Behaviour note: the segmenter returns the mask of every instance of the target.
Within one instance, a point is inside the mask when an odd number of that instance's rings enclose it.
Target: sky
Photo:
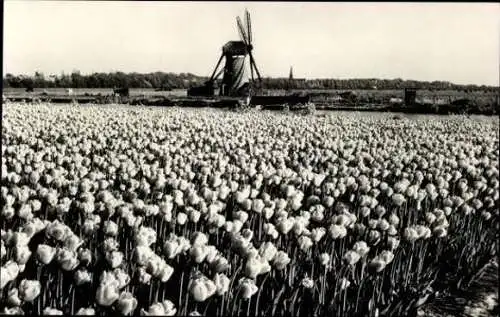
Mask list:
[[[396,78],[431,81],[438,80],[448,81],[458,84],[499,85],[500,69],[500,3],[412,3],[270,2],[204,2],[66,1],[39,1],[5,0],[4,4],[3,51],[3,74],[32,74],[39,70],[47,75],[78,70],[84,73],[119,71],[128,72],[188,72],[203,76],[210,76],[220,55],[223,44],[230,40],[239,40],[235,16],[243,18],[245,8],[249,10],[252,20],[254,57],[260,72],[265,77],[287,77],[292,65],[295,78],[371,78],[392,79]]]

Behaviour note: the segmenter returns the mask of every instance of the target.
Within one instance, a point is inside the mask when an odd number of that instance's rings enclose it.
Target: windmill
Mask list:
[[[220,96],[238,97],[247,96],[251,94],[256,85],[255,74],[260,85],[262,80],[254,58],[252,53],[253,47],[253,34],[252,34],[250,13],[245,9],[245,26],[239,17],[236,18],[237,22],[237,27],[240,37],[240,41],[228,41],[222,48],[222,53],[210,78],[202,87],[194,87],[188,90],[188,95],[193,96],[214,96],[215,85],[222,74],[222,80],[219,93]],[[219,69],[223,60],[225,60],[224,67]],[[248,77],[248,70],[250,70],[251,82]]]

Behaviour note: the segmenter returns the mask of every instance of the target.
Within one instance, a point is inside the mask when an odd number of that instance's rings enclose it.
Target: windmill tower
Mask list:
[[[222,74],[222,80],[219,93],[220,96],[240,97],[249,95],[254,87],[256,83],[254,76],[255,74],[260,84],[262,80],[254,59],[252,52],[253,48],[252,42],[253,38],[251,26],[251,21],[249,12],[245,10],[245,26],[239,17],[237,17],[237,26],[240,37],[240,41],[228,41],[222,48],[222,53],[210,78],[203,87],[196,87],[188,91],[188,95],[214,95],[215,83]],[[221,64],[223,59],[225,60],[224,67],[219,70]]]

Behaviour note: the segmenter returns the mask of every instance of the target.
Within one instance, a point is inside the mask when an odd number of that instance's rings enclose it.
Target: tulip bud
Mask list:
[[[328,266],[330,262],[330,255],[327,253],[321,253],[319,256],[319,260],[321,265],[324,266]]]
[[[71,271],[76,268],[79,264],[76,253],[65,248],[62,248],[57,250],[56,254],[56,258],[59,263],[60,264],[62,269],[67,271]]]
[[[199,302],[203,302],[207,299],[208,299],[210,295],[209,292],[209,288],[208,290],[207,285],[204,280],[204,279],[200,278],[196,278],[190,282],[189,289],[190,293],[193,297],[195,301]]]
[[[103,229],[104,233],[105,234],[109,236],[114,237],[118,235],[118,226],[115,222],[111,221],[106,221],[105,220]]]
[[[254,279],[260,274],[261,268],[261,263],[257,257],[249,257],[247,260],[245,268],[245,275],[251,278]]]
[[[376,230],[370,230],[368,234],[367,240],[370,245],[376,245],[380,242],[381,236],[380,232]]]
[[[380,218],[386,213],[386,210],[384,206],[380,205],[379,205],[375,207],[375,211],[374,209],[376,215]]]
[[[146,272],[146,271],[143,267],[139,267],[137,271],[138,273],[138,277],[139,283],[144,284],[149,284],[152,276]]]
[[[169,240],[165,242],[164,249],[166,256],[170,259],[172,259],[180,253],[180,247],[179,242],[174,239],[175,240]]]
[[[416,225],[418,226],[415,226],[415,230],[416,230],[419,237],[419,238],[426,239],[427,239],[431,236],[431,232],[429,228],[425,226],[420,225]]]
[[[482,218],[487,221],[490,219],[491,219],[492,216],[490,212],[483,210],[481,213]]]
[[[314,281],[311,279],[307,277],[306,277],[304,278],[303,278],[301,283],[305,288],[310,289],[314,287]]]
[[[399,239],[398,239],[394,237],[388,237],[388,241],[387,242],[389,249],[393,250],[394,251],[398,247],[400,242]]]
[[[48,307],[43,310],[43,315],[63,315],[64,313],[60,310],[53,308]]]
[[[176,220],[177,224],[181,225],[181,226],[185,224],[188,218],[186,214],[182,212],[179,212],[177,215],[177,216]]]
[[[277,249],[272,242],[264,242],[259,249],[259,253],[264,259],[268,261],[272,261],[277,253],[278,251]]]
[[[154,304],[150,306],[148,311],[144,311],[144,309],[141,309],[141,315],[150,316],[148,315],[155,316],[173,316],[176,314],[177,310],[176,310],[174,305],[171,301],[167,300],[166,300],[161,303],[154,303]]]
[[[406,198],[401,194],[397,193],[391,196],[391,198],[393,203],[398,207],[403,205],[406,201]]]
[[[77,235],[73,233],[68,233],[64,241],[64,247],[71,251],[76,251],[83,243],[83,242]]]
[[[85,248],[78,250],[78,258],[81,263],[87,266],[92,262],[92,254],[90,250]]]
[[[6,205],[5,204],[2,208],[2,217],[5,219],[12,219],[14,217],[15,213],[15,211],[13,207]]]
[[[381,258],[377,256],[369,262],[369,267],[377,272],[380,272],[384,269],[386,265],[385,261]]]
[[[123,260],[124,257],[122,252],[118,251],[112,251],[106,253],[106,259],[111,267],[114,268],[116,268],[122,264]]]
[[[212,264],[215,260],[217,255],[218,255],[218,251],[216,247],[212,245],[205,245],[205,251],[206,255],[205,260],[208,264]]]
[[[20,271],[20,266],[15,262],[11,260],[9,260],[0,270],[1,277],[0,280],[0,289],[2,289],[10,282],[16,279],[21,270]]]
[[[192,209],[190,213],[189,214],[189,220],[194,223],[198,223],[200,219],[201,215],[201,214],[198,210]]]
[[[21,306],[22,302],[18,295],[19,295],[18,290],[17,288],[13,288],[9,290],[7,294],[7,302],[12,306]]]
[[[327,196],[323,199],[323,203],[325,207],[330,208],[333,206],[335,201],[333,197],[329,196]]]
[[[370,249],[366,243],[367,242],[361,241],[359,241],[355,243],[353,247],[353,251],[354,251],[360,255],[360,257],[363,257],[368,254],[368,253]]]
[[[245,211],[250,211],[252,208],[252,204],[253,204],[251,199],[250,198],[246,198],[241,204],[242,209],[247,210]]]
[[[137,307],[138,302],[136,298],[134,297],[132,293],[128,292],[122,292],[119,297],[117,303],[117,310],[123,315],[128,315],[132,313]]]
[[[354,265],[359,261],[361,257],[357,252],[350,250],[346,252],[343,258],[344,261],[349,265]]]
[[[413,243],[414,242],[419,238],[417,231],[413,228],[409,227],[404,229],[404,236],[405,240],[406,240]]]
[[[257,294],[258,289],[253,280],[246,278],[241,278],[239,281],[238,285],[240,292],[241,295],[243,299],[248,299],[252,297],[256,292]]]
[[[241,231],[241,235],[245,240],[249,241],[252,240],[254,234],[252,230],[248,229],[244,229]]]
[[[371,229],[376,229],[378,225],[379,221],[378,219],[369,219],[368,222],[368,227]]]
[[[208,239],[207,235],[203,233],[198,231],[193,234],[192,241],[192,246],[197,245],[202,246],[200,245],[205,245],[208,243]]]
[[[281,233],[285,235],[293,228],[294,224],[294,219],[292,218],[288,218],[284,217],[277,220],[277,228]]]
[[[264,202],[260,199],[254,199],[252,203],[252,209],[255,213],[260,214],[261,214],[265,206]]]
[[[211,266],[212,266],[215,272],[222,272],[228,270],[230,267],[229,263],[227,259],[220,255],[217,255],[215,259]]]
[[[69,232],[69,228],[65,225],[61,223],[57,220],[56,220],[46,226],[46,235],[58,241],[64,241],[66,236]]]
[[[386,265],[390,263],[391,263],[394,258],[394,256],[393,252],[385,250],[383,251],[382,251],[380,255],[379,255],[381,259],[383,259]]]
[[[90,307],[89,308],[85,308],[81,307],[76,313],[76,315],[84,315],[91,316],[95,315],[95,311],[94,309]]]
[[[33,280],[29,280],[23,279],[20,283],[18,288],[19,290],[19,298],[24,301],[28,302],[32,302],[34,299],[38,297],[41,291],[41,285],[39,281]]]
[[[447,229],[443,226],[438,226],[434,228],[433,231],[434,236],[439,237],[437,238],[442,238],[446,236],[447,234]]]
[[[86,283],[90,283],[92,282],[92,278],[90,273],[88,271],[80,269],[75,272],[74,277],[75,281],[78,286],[82,285]]]
[[[318,227],[313,229],[312,229],[311,233],[311,237],[314,242],[318,243],[326,234],[326,229],[323,227]]]
[[[20,265],[25,265],[28,261],[32,253],[27,245],[22,245],[24,246],[18,245],[15,248],[15,261]]]
[[[217,288],[216,294],[220,296],[228,292],[229,289],[230,279],[224,274],[217,273],[214,278],[214,282]]]
[[[25,315],[24,311],[19,307],[15,307],[11,308],[4,307],[3,314],[8,315]]]
[[[166,283],[170,278],[172,275],[174,271],[174,270],[170,265],[166,264],[165,264],[158,276],[158,277],[162,283]]]
[[[428,224],[432,224],[436,219],[436,217],[433,213],[429,212],[426,212],[425,217],[426,221]]]
[[[110,283],[104,283],[106,284],[101,283],[96,292],[96,301],[99,305],[104,306],[111,306],[114,302],[118,300],[119,297],[118,288],[116,284]]]
[[[398,227],[400,223],[400,219],[399,218],[396,214],[392,213],[389,217],[389,223],[395,226],[396,227]]]
[[[196,263],[202,263],[205,259],[207,255],[207,252],[206,245],[193,244],[193,245],[190,251],[190,254],[193,259]]]
[[[151,228],[143,226],[138,229],[135,230],[135,234],[134,237],[137,245],[142,246],[142,245],[147,246],[149,246],[157,241],[157,235],[156,231],[152,228]]]
[[[301,235],[298,239],[299,248],[304,252],[306,252],[312,247],[313,243],[311,239],[309,237]]]
[[[34,215],[33,217],[32,209],[30,204],[24,204],[19,208],[18,212],[18,216],[26,221],[33,219]]]
[[[329,228],[329,233],[332,239],[340,239],[344,238],[347,234],[347,231],[345,227],[340,225],[332,224]]]
[[[376,228],[383,232],[386,231],[388,231],[392,225],[390,225],[388,221],[384,219],[380,219],[382,220],[378,221]]]
[[[273,260],[273,263],[277,270],[283,270],[290,262],[291,261],[288,255],[288,254],[283,251],[278,251],[275,256]]]
[[[341,290],[343,290],[347,289],[350,285],[351,284],[350,281],[349,282],[346,278],[342,278],[341,283]]]

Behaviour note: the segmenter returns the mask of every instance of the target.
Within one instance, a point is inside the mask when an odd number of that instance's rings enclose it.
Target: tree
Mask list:
[[[78,88],[85,88],[85,80],[78,70],[74,70],[71,75],[71,87]]]
[[[33,83],[34,87],[38,88],[42,88],[47,86],[47,83],[46,83],[44,74],[41,72],[36,71],[34,76]]]

